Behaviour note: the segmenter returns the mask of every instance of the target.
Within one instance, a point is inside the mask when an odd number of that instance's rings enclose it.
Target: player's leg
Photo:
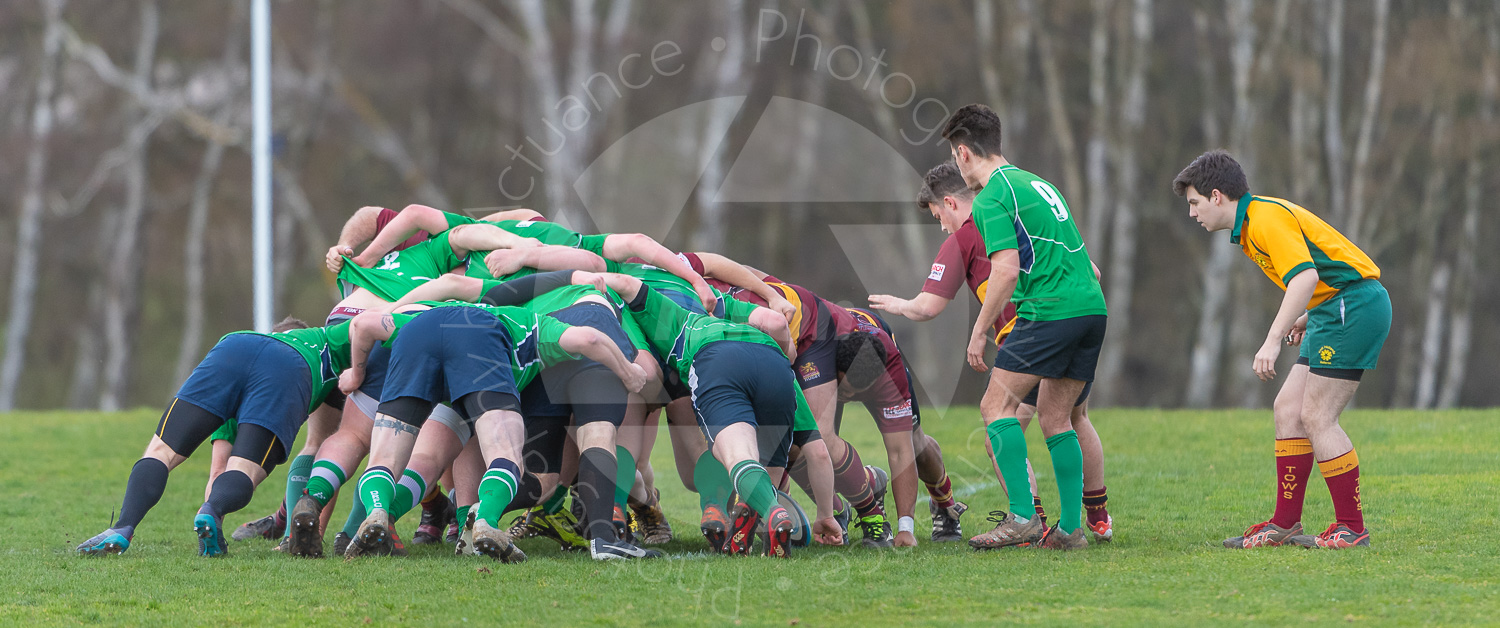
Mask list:
[[[1334,506],[1336,521],[1320,536],[1303,535],[1293,538],[1291,542],[1308,547],[1343,548],[1369,545],[1369,535],[1364,524],[1359,482],[1359,459],[1352,442],[1339,423],[1339,416],[1358,390],[1358,379],[1325,376],[1314,370],[1308,374],[1302,412],[1302,419],[1320,470],[1327,484]]]
[[[1041,376],[1009,371],[997,367],[991,370],[988,384],[980,405],[981,416],[985,423],[988,440],[1007,493],[1010,512],[991,519],[997,524],[993,529],[970,539],[969,544],[978,549],[995,548],[1029,544],[1038,540],[1045,529],[1039,517],[1022,515],[1016,513],[1034,514],[1033,494],[1029,484],[1026,446],[1023,429],[1016,417],[1022,395],[1039,384]]]
[[[565,408],[557,408],[561,415],[549,416],[533,412],[533,408],[546,408],[533,403],[542,385],[534,381],[521,394],[522,411],[526,425],[526,441],[523,448],[524,473],[518,493],[509,510],[527,510],[512,522],[510,530],[513,539],[541,536],[557,541],[563,550],[586,550],[589,544],[579,532],[579,521],[559,503],[568,494],[566,489],[560,490],[569,441],[569,426],[572,420]],[[607,523],[612,512],[612,506],[603,513]],[[575,460],[574,468],[568,469],[570,476],[577,473]]]
[[[836,376],[832,378],[802,389],[816,420],[819,432],[825,442],[832,460],[836,491],[852,504],[859,527],[864,531],[863,546],[869,548],[889,547],[893,544],[883,505],[884,486],[872,481],[871,470],[863,462],[857,450],[837,434],[839,407]],[[833,371],[833,366],[815,368],[818,372]],[[805,384],[810,380],[804,377],[801,381]]]
[[[951,479],[947,474],[939,443],[932,437],[926,434],[918,422],[911,433],[915,454],[918,475],[929,493],[932,524],[931,540],[935,542],[947,542],[964,540],[960,519],[968,506],[954,497]]]
[[[500,526],[500,518],[518,491],[522,474],[520,464],[525,436],[525,424],[519,412],[519,401],[513,393],[481,391],[458,400],[462,413],[478,417],[474,424],[474,432],[487,465],[478,487],[479,503],[474,507],[473,542],[476,552],[504,562],[520,562],[526,557],[512,542],[509,532]]]
[[[323,556],[322,522],[323,513],[332,502],[341,486],[347,482],[369,451],[374,417],[378,412],[379,401],[362,391],[357,391],[347,397],[341,416],[339,428],[323,442],[319,449],[303,493],[294,504],[288,522],[287,548],[289,555],[314,558]],[[343,538],[336,541],[336,547],[346,539],[351,537],[365,517],[362,500],[352,499],[351,523],[346,522]]]
[[[473,549],[473,524],[472,509],[478,502],[478,487],[485,471],[483,457],[476,438],[471,437],[468,443],[452,464],[455,510],[460,531],[455,546],[455,553],[461,555],[478,553]]]
[[[1031,422],[1037,414],[1036,407],[1040,384],[1034,387],[1022,398],[1021,403],[1015,411],[1016,418],[1023,432],[1028,429]],[[1040,496],[1033,465],[1028,458],[1026,465],[1028,480],[1028,484],[1033,500],[1033,506],[1037,517],[1046,525],[1047,517]],[[996,477],[1000,478],[1002,489],[1006,487],[996,464]],[[994,454],[991,446],[990,451],[992,462],[994,462]]]
[[[1306,486],[1315,465],[1313,448],[1302,422],[1303,403],[1309,371],[1304,361],[1300,360],[1290,370],[1272,406],[1275,429],[1274,453],[1276,484],[1275,510],[1271,519],[1251,526],[1241,535],[1223,540],[1225,547],[1235,549],[1284,545],[1293,537],[1302,533],[1301,517]]]
[[[190,456],[197,447],[225,422],[223,418],[190,402],[175,397],[162,417],[142,456],[132,467],[118,518],[111,527],[77,546],[76,551],[86,555],[104,555],[121,553],[127,550],[136,528],[149,510],[159,501],[165,489],[169,473]]]
[[[1074,406],[1086,382],[1069,378],[1043,379],[1039,396],[1039,419],[1050,455],[1059,491],[1060,505],[1057,521],[1049,533],[1067,541],[1066,548],[1087,546],[1082,524],[1083,472],[1083,456],[1078,437],[1071,420]],[[1044,540],[1042,547],[1053,546]],[[1078,545],[1075,540],[1085,545]]]
[[[1108,542],[1113,539],[1112,519],[1107,508],[1107,488],[1104,481],[1104,469],[1102,444],[1088,414],[1087,399],[1091,386],[1085,386],[1084,391],[1072,411],[1071,421],[1079,442],[1083,458],[1083,502],[1087,525],[1094,541]]]
[[[208,498],[200,508],[194,519],[194,527],[199,539],[199,554],[208,558],[227,555],[227,547],[222,530],[222,521],[225,516],[244,508],[253,496],[254,490],[278,464],[286,460],[286,451],[282,442],[272,431],[261,425],[241,420],[232,452],[225,471],[216,478]],[[305,406],[302,410],[292,409],[293,414],[305,411]]]
[[[660,414],[646,412],[644,423],[642,457],[637,464],[636,481],[628,491],[627,502],[634,528],[635,541],[643,545],[660,545],[672,541],[672,531],[662,509],[660,501],[660,490],[654,484],[654,470],[650,462],[650,453],[657,439],[660,423]],[[632,407],[639,407],[641,412],[645,412],[646,406],[642,400],[638,406],[632,401]],[[633,400],[640,398],[632,395]]]
[[[209,475],[204,491],[205,501],[210,493],[214,480],[227,468],[228,459],[233,445],[232,441],[218,438],[210,438],[210,444],[212,448]],[[236,540],[244,540],[237,537]]]

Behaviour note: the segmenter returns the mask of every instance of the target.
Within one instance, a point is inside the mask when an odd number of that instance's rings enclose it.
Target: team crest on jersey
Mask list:
[[[1272,268],[1272,264],[1270,259],[1264,255],[1257,253],[1252,259],[1261,267],[1268,270]]]
[[[945,264],[937,263],[933,263],[928,279],[934,281],[941,281],[945,272]]]
[[[883,415],[885,419],[890,420],[904,418],[912,416],[912,409],[911,402],[908,400],[899,405],[884,408]]]
[[[798,368],[800,376],[803,380],[810,380],[818,378],[820,375],[820,371],[814,363],[809,362],[801,364]]]
[[[1319,351],[1319,357],[1323,365],[1330,364],[1336,352],[1331,346],[1324,345],[1326,346],[1321,347]]]
[[[375,267],[375,270],[394,270],[400,267],[399,259],[400,255],[400,251],[395,251],[385,255],[382,259],[381,264]]]

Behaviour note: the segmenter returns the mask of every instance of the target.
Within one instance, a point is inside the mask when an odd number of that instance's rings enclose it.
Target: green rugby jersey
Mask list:
[[[994,171],[984,188],[973,200],[973,216],[988,255],[1007,249],[1018,249],[1021,271],[1011,300],[1017,304],[1017,315],[1033,321],[1050,321],[1089,315],[1107,315],[1107,310],[1101,286],[1095,276],[1088,252],[1065,201],[1052,184],[1011,164]]]
[[[698,351],[710,343],[722,341],[748,342],[770,346],[781,352],[780,345],[768,335],[754,327],[687,311],[656,291],[643,287],[646,292],[645,305],[638,311],[632,308],[628,310],[658,354],[667,361],[669,367],[675,369],[684,381],[689,381],[692,362]]]
[[[585,235],[550,222],[531,220],[505,220],[489,223],[518,236],[536,239],[543,244],[582,249],[603,256],[603,246],[608,234]],[[469,253],[467,275],[483,279],[497,279],[489,271],[483,259],[489,252],[476,251]],[[449,224],[454,227],[456,220],[460,224],[470,224],[477,222],[462,216],[450,215]],[[536,273],[535,269],[523,268],[521,271],[500,279],[513,279]],[[469,223],[461,222],[469,219]]]
[[[492,315],[496,318],[511,340],[510,366],[517,390],[526,387],[544,368],[564,362],[583,358],[563,350],[560,344],[561,335],[572,327],[556,319],[541,315],[527,307],[493,306],[452,301],[440,302],[419,302],[434,308],[449,307],[463,307],[474,308]],[[403,327],[423,312],[393,313],[394,331],[384,346],[391,347]],[[490,326],[488,318],[480,318],[475,321],[475,325]]]
[[[687,280],[661,268],[651,265],[635,263],[623,263],[606,260],[606,268],[608,272],[623,274],[640,279],[644,285],[651,287],[658,292],[671,290],[687,295],[696,300],[698,296],[697,292]],[[734,299],[710,286],[719,303],[719,310],[709,313],[716,317],[736,323],[747,323],[750,315],[758,307],[754,304]]]
[[[283,342],[298,352],[306,362],[311,376],[312,392],[308,409],[310,415],[338,386],[338,379],[341,373],[350,366],[350,353],[349,320],[334,325],[323,327],[313,327],[266,334],[252,331],[240,331],[225,335],[246,334],[266,336]]]
[[[602,294],[591,285],[570,285],[546,292],[527,302],[524,307],[540,314],[549,314],[573,305],[581,298],[592,295],[604,296],[613,306],[616,312],[623,311],[625,304],[623,299],[612,290]],[[650,351],[650,346],[633,317],[625,316],[621,318],[621,325],[635,349]],[[497,286],[505,282],[498,280],[482,280],[481,297]]]
[[[405,249],[388,253],[372,268],[359,267],[346,257],[345,263],[338,276],[341,282],[365,288],[386,302],[397,301],[413,289],[463,264],[464,260],[455,255],[449,240],[450,231],[446,231],[421,243]]]

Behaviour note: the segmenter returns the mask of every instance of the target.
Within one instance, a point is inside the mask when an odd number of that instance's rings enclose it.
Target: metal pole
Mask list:
[[[272,215],[270,81],[270,13],[269,0],[253,0],[251,13],[252,29],[252,95],[253,129],[252,147],[253,163],[253,238],[254,328],[260,332],[269,332],[273,326]]]

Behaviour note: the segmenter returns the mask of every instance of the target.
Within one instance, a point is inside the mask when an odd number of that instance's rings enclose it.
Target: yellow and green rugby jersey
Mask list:
[[[1241,245],[1244,253],[1261,268],[1270,279],[1285,291],[1287,281],[1306,270],[1315,269],[1320,280],[1306,309],[1312,309],[1352,283],[1365,279],[1378,279],[1381,271],[1368,256],[1339,232],[1311,212],[1286,200],[1269,197],[1246,195],[1239,200],[1235,222],[1231,235],[1231,242]]]
[[[1104,296],[1085,245],[1073,220],[1066,202],[1054,186],[1040,177],[1011,165],[1006,165],[993,172],[984,188],[973,200],[973,217],[989,256],[1000,250],[1016,249],[1019,255],[1020,272],[1011,301],[1017,305],[1017,315],[1033,321],[1051,321],[1082,316],[1107,314]]]
[[[494,316],[511,339],[510,365],[517,390],[529,384],[544,368],[564,362],[583,358],[563,350],[560,344],[560,338],[571,326],[554,318],[543,316],[528,308],[508,306],[502,307],[452,301],[440,302],[419,302],[430,307],[466,307],[475,308]],[[393,335],[384,343],[388,348],[392,345],[403,327],[423,312],[392,314],[394,326]],[[488,325],[487,320],[476,320],[477,325]]]
[[[287,344],[301,355],[309,368],[312,385],[312,394],[309,402],[308,413],[312,413],[337,386],[340,374],[350,366],[350,353],[349,320],[325,327],[312,327],[266,334],[250,331],[233,332],[226,335],[247,334],[267,336]]]

